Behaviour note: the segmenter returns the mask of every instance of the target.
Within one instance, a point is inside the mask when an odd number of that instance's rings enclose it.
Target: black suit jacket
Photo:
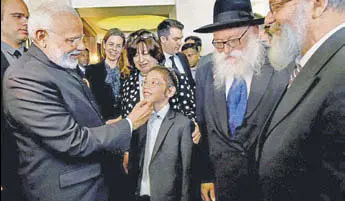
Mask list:
[[[261,134],[257,157],[258,172],[263,195],[262,200],[273,201],[295,201],[308,200],[319,201],[324,200],[341,201],[345,200],[345,73],[345,28],[342,28],[328,39],[312,56],[296,78],[279,103],[265,129]]]
[[[105,81],[107,74],[107,72],[105,66],[105,59],[101,62],[93,65],[88,66],[86,72],[86,77],[89,82],[91,90],[100,108],[101,113],[103,117],[105,120],[112,119],[119,117],[121,114],[121,107],[120,98],[116,99],[115,99],[112,88],[109,84],[108,85]]]
[[[1,200],[8,201],[14,201],[16,200],[21,201],[25,199],[21,196],[19,176],[17,172],[19,164],[18,152],[13,134],[6,121],[4,115],[3,108],[3,104],[1,100],[1,186],[4,188],[1,193]],[[10,65],[3,52],[1,50],[1,88],[2,86],[2,82],[4,74],[7,69]],[[26,49],[23,50],[26,51]]]
[[[199,167],[204,168],[203,177],[203,182],[214,182],[217,201],[239,200],[257,200],[257,191],[253,174],[255,144],[258,134],[274,105],[283,92],[287,84],[288,76],[288,72],[275,72],[268,63],[263,66],[259,75],[253,75],[245,116],[243,123],[236,131],[236,138],[232,140],[228,125],[228,120],[225,90],[225,86],[218,90],[214,86],[214,74],[212,68],[212,61],[203,66],[198,67],[196,75],[196,87],[197,117],[203,139],[201,153],[203,163]],[[205,163],[210,157],[210,163]]]
[[[186,75],[188,78],[189,83],[193,88],[195,85],[195,83],[191,72],[189,63],[187,57],[182,53],[180,52],[176,54],[180,60]]]
[[[19,173],[21,177],[23,189],[28,200],[55,201],[77,200],[86,201],[103,201],[108,200],[108,191],[104,184],[104,177],[101,169],[101,165],[103,152],[123,151],[129,149],[131,135],[129,123],[123,120],[113,125],[104,125],[96,103],[93,99],[91,91],[74,71],[64,69],[51,62],[40,49],[33,45],[26,54],[21,57],[17,63],[6,71],[3,81],[4,105],[4,112],[16,138],[19,151],[20,165]]]

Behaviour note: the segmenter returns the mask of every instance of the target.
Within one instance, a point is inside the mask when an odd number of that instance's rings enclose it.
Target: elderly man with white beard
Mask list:
[[[345,0],[270,0],[270,6],[271,10],[267,19],[267,24],[271,26],[269,33],[273,34],[269,56],[273,66],[278,69],[285,69],[291,61],[296,68],[291,75],[288,88],[267,123],[260,136],[256,154],[259,180],[263,195],[261,200],[268,201],[310,201],[344,201],[345,197]]]
[[[101,116],[90,90],[75,71],[79,53],[85,48],[82,41],[83,35],[83,24],[76,11],[72,8],[54,2],[45,3],[32,12],[28,24],[29,36],[33,40],[33,44],[28,51],[12,66],[6,71],[3,82],[3,94],[4,112],[16,138],[19,152],[20,164],[19,174],[21,178],[23,191],[27,200],[56,201],[65,201],[70,200],[77,201],[109,201],[108,189],[104,182],[104,175],[101,168],[106,154],[115,154],[128,150],[133,130],[146,122],[151,114],[153,106],[147,102],[140,102],[126,118],[114,124],[106,125]]]
[[[270,112],[282,94],[288,82],[288,75],[287,71],[279,72],[274,71],[267,61],[266,56],[266,50],[259,38],[259,30],[258,25],[263,24],[263,18],[254,18],[250,0],[216,0],[214,8],[214,23],[200,28],[194,31],[204,33],[213,33],[214,38],[212,42],[215,48],[213,60],[198,68],[196,79],[196,97],[197,117],[203,138],[199,168],[202,168],[201,191],[203,200],[232,201],[257,200],[258,196],[254,173],[254,163],[255,143],[259,133]]]

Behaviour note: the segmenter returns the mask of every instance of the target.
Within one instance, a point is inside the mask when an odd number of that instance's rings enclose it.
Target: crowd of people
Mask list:
[[[2,84],[1,119],[1,199],[8,201],[115,201],[119,200],[138,201],[303,201],[345,201],[345,2],[341,0],[269,0],[270,11],[265,18],[254,14],[250,0],[215,0],[213,22],[193,31],[197,33],[213,33],[214,52],[201,57],[202,41],[196,36],[183,37],[184,25],[176,19],[164,19],[157,27],[157,34],[142,28],[126,36],[117,26],[107,31],[102,41],[103,59],[97,64],[89,64],[90,51],[85,47],[82,21],[75,9],[64,5],[55,5],[48,1],[29,13],[23,0],[2,0],[1,5],[1,73]],[[32,43],[28,49],[23,45],[29,38]]]

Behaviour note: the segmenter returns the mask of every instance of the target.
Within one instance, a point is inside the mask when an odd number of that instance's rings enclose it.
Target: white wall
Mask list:
[[[43,2],[47,2],[50,1],[55,3],[53,4],[59,4],[59,5],[63,4],[72,5],[71,0],[24,0],[24,3],[25,1],[29,9],[29,11],[31,11],[35,9],[40,6]]]
[[[204,25],[209,24],[213,22],[213,9],[215,0],[51,0],[57,3],[66,3],[76,8],[85,7],[120,7],[124,6],[147,5],[175,5],[175,9],[168,15],[172,18],[175,18],[180,21],[185,25],[184,36],[194,35],[198,36],[202,39],[203,45],[202,56],[214,50],[211,43],[212,39],[212,34],[201,34],[195,33],[192,31]],[[253,11],[262,15],[266,15],[268,11],[268,0],[252,0]],[[37,7],[43,2],[48,0],[23,0],[26,1],[30,10]]]
[[[212,51],[213,51],[213,47],[211,43],[212,39],[212,34],[199,34],[192,31],[204,25],[209,24],[213,22],[213,9],[215,0],[176,0],[176,19],[180,21],[184,24],[185,28],[183,32],[185,37],[190,35],[194,35],[199,36],[202,40],[203,45],[201,54],[204,55]]]

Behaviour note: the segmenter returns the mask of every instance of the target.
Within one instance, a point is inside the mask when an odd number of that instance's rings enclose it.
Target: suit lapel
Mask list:
[[[296,107],[306,96],[317,83],[319,79],[317,76],[318,72],[323,68],[331,56],[337,52],[344,44],[345,38],[345,28],[338,31],[321,45],[321,46],[312,56],[301,71],[285,94],[284,98],[282,100],[278,106],[273,116],[269,131],[265,134],[269,135],[270,131],[276,127],[283,119],[287,117],[292,110],[296,108]]]
[[[85,95],[88,99],[91,105],[94,109],[95,111],[98,115],[101,120],[102,118],[102,117],[99,111],[98,106],[95,101],[91,91],[82,80],[80,77],[74,70],[68,69],[63,68],[59,66],[53,62],[49,60],[49,59],[37,46],[33,44],[28,51],[28,54],[50,67],[62,70],[66,72],[79,82],[80,86],[81,85]]]
[[[139,130],[137,134],[139,135],[138,138],[138,144],[140,156],[139,157],[139,169],[143,169],[143,166],[145,154],[145,150],[147,135],[147,123],[145,124],[139,128]]]
[[[173,125],[174,123],[173,118],[174,120],[176,113],[172,110],[170,108],[166,116],[163,120],[162,124],[159,130],[157,137],[152,154],[151,161],[153,161],[164,140],[170,129]]]
[[[84,93],[88,99],[94,109],[100,118],[101,120],[102,118],[102,116],[99,110],[98,106],[90,89],[84,82],[85,81],[81,80],[81,77],[77,74],[78,73],[72,70],[68,70],[70,71],[67,71],[73,78],[77,80],[82,87]]]
[[[209,75],[208,78],[206,86],[207,91],[209,91],[212,98],[213,102],[210,102],[208,107],[210,107],[214,106],[216,110],[212,111],[213,115],[216,118],[213,118],[215,122],[214,123],[218,131],[222,134],[228,138],[231,136],[229,136],[228,127],[228,121],[226,100],[225,91],[225,86],[223,86],[219,89],[216,89],[214,86],[213,70],[212,72],[213,73]]]
[[[245,119],[250,117],[251,115],[255,110],[261,101],[268,87],[269,82],[270,82],[273,71],[273,69],[267,66],[267,63],[262,69],[262,73],[259,75],[254,75],[251,84],[250,92],[248,100],[246,112],[245,117]]]
[[[178,56],[184,70],[186,75],[187,75],[187,76],[189,80],[189,84],[190,82],[193,87],[194,85],[194,79],[193,79],[189,64],[187,59],[183,53],[177,53],[177,57]]]
[[[228,118],[226,101],[225,91],[225,87],[223,87],[220,89],[218,89],[218,90],[213,87],[214,91],[214,103],[216,108],[215,115],[217,120],[216,124],[217,124],[221,131],[221,133],[225,134],[228,138],[229,137],[228,132]]]
[[[1,79],[2,79],[6,70],[10,64],[9,63],[4,53],[1,51]]]

